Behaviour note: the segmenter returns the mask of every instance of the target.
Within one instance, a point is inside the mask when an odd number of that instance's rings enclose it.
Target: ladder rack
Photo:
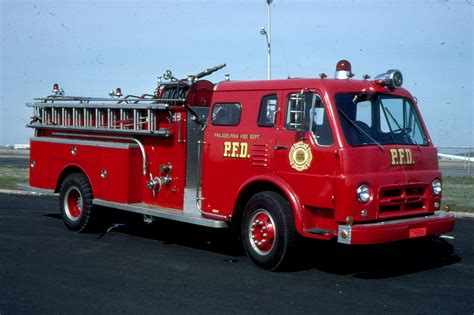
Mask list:
[[[183,99],[143,99],[129,98],[115,99],[80,97],[48,97],[33,99],[40,102],[27,103],[26,105],[33,108],[33,114],[31,122],[26,127],[42,129],[50,129],[95,131],[134,134],[142,134],[169,137],[171,134],[171,130],[167,128],[159,128],[158,123],[158,112],[167,113],[175,103],[185,104]]]

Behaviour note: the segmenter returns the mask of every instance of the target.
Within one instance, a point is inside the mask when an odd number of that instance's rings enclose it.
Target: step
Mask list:
[[[98,199],[94,199],[92,204],[138,213],[148,215],[155,217],[161,218],[208,227],[215,228],[228,228],[227,222],[223,221],[205,218],[198,214],[191,212],[156,206],[143,203],[128,204],[118,203]]]
[[[312,234],[328,236],[329,235],[337,235],[336,231],[324,229],[318,228],[312,228],[310,229],[305,229],[305,231],[310,233]]]

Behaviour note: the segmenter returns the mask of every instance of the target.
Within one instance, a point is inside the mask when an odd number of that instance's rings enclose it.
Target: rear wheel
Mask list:
[[[60,200],[60,210],[63,220],[63,221],[68,229],[79,232],[85,231],[91,227],[93,222],[92,218],[93,214],[92,195],[92,188],[86,176],[81,173],[75,173],[67,176],[61,184],[59,202]]]
[[[256,265],[266,269],[273,270],[281,269],[288,266],[296,243],[296,235],[291,207],[288,201],[280,195],[274,192],[269,191],[256,194],[249,201],[246,206],[242,227],[244,246],[249,257]]]

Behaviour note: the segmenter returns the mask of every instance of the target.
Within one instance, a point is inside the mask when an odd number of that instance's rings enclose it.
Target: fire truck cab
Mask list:
[[[354,80],[348,61],[339,61],[334,80],[321,73],[320,78],[293,78],[278,80],[211,83],[200,78],[221,68],[216,67],[179,81],[169,71],[165,76],[171,81],[159,84],[153,95],[121,97],[121,89],[112,93],[113,99],[66,97],[55,85],[55,94],[27,105],[35,109],[30,126],[36,130],[31,142],[30,183],[22,188],[60,193],[60,208],[66,227],[76,231],[88,230],[98,214],[97,205],[144,214],[146,218],[157,217],[217,228],[233,227],[240,231],[248,256],[258,266],[272,270],[283,267],[290,262],[298,237],[333,240],[346,244],[375,244],[450,232],[454,226],[454,216],[441,208],[441,174],[438,169],[437,155],[413,97],[401,87],[403,79],[399,71],[391,70],[371,80]]]

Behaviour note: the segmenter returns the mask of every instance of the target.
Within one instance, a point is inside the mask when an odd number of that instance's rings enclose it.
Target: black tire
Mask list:
[[[93,222],[93,207],[92,202],[93,198],[91,186],[86,176],[82,173],[74,173],[67,176],[61,184],[59,201],[60,205],[60,210],[62,217],[64,223],[68,229],[79,232],[83,232],[91,229]]]
[[[248,256],[255,265],[272,271],[279,270],[289,267],[291,262],[292,256],[296,246],[296,234],[291,206],[285,198],[275,192],[268,191],[257,194],[250,199],[246,206],[242,223],[242,235],[244,246]]]

